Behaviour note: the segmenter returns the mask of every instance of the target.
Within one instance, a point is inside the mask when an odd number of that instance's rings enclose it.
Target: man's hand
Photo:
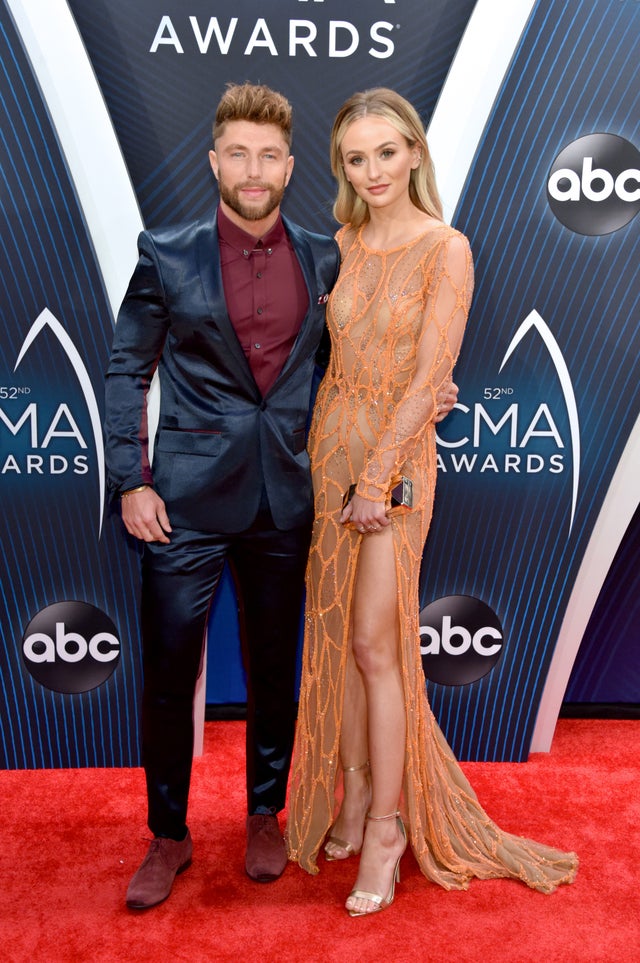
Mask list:
[[[167,533],[172,531],[164,502],[160,497],[150,486],[139,491],[124,495],[121,499],[121,510],[123,522],[129,534],[146,542],[153,542],[170,543]]]
[[[443,421],[453,408],[458,398],[458,387],[452,380],[441,386],[436,396],[437,407],[435,421],[437,423]]]

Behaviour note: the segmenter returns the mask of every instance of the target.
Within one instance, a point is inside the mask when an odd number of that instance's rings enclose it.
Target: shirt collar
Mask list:
[[[287,237],[281,215],[279,215],[274,225],[262,237],[258,238],[248,233],[234,223],[219,206],[217,214],[217,226],[220,240],[234,248],[238,252],[245,256],[255,248],[259,241],[264,248],[272,248]]]

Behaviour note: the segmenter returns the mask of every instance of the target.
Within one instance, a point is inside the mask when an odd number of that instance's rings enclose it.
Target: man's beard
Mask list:
[[[251,182],[228,188],[219,175],[218,185],[220,196],[224,203],[242,218],[251,221],[259,221],[269,216],[280,204],[284,195],[285,187],[284,182],[281,188],[276,188],[272,184]],[[253,187],[269,191],[268,197],[260,207],[243,203],[240,197],[240,190]]]

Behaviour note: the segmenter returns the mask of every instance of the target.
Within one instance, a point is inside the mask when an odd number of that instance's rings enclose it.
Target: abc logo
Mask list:
[[[563,225],[578,234],[590,236],[610,234],[628,224],[640,210],[640,152],[632,143],[617,135],[606,133],[597,133],[582,137],[565,147],[556,158],[550,172],[547,185],[547,198],[554,215]]]
[[[493,610],[481,600],[468,596],[450,596],[439,599],[425,607],[420,614],[420,631],[422,663],[426,679],[444,685],[465,685],[476,681],[490,672],[499,660],[504,642],[501,624]]]
[[[120,659],[120,643],[114,623],[99,609],[85,602],[67,601],[53,604],[41,610],[29,623],[24,634],[22,647],[24,663],[31,676],[43,686],[56,692],[73,694],[88,691],[104,683],[113,673]]]

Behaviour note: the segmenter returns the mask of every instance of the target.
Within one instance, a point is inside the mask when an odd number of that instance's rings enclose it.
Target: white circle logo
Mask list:
[[[568,145],[558,154],[550,170],[547,185],[547,198],[552,211],[560,222],[575,233],[588,236],[606,235],[622,228],[634,218],[640,209],[640,151],[631,143],[620,136],[608,133],[597,133],[582,137]]]
[[[103,611],[88,603],[75,601],[64,601],[49,606],[41,610],[29,623],[24,633],[22,649],[25,666],[34,679],[43,686],[56,692],[72,694],[88,691],[104,683],[113,673],[120,659],[120,643],[115,625]]]
[[[489,673],[500,658],[504,642],[502,627],[494,611],[484,601],[468,596],[450,596],[441,598],[426,606],[420,613],[420,645],[423,668],[426,678],[433,682],[446,685],[465,685],[476,681]]]

